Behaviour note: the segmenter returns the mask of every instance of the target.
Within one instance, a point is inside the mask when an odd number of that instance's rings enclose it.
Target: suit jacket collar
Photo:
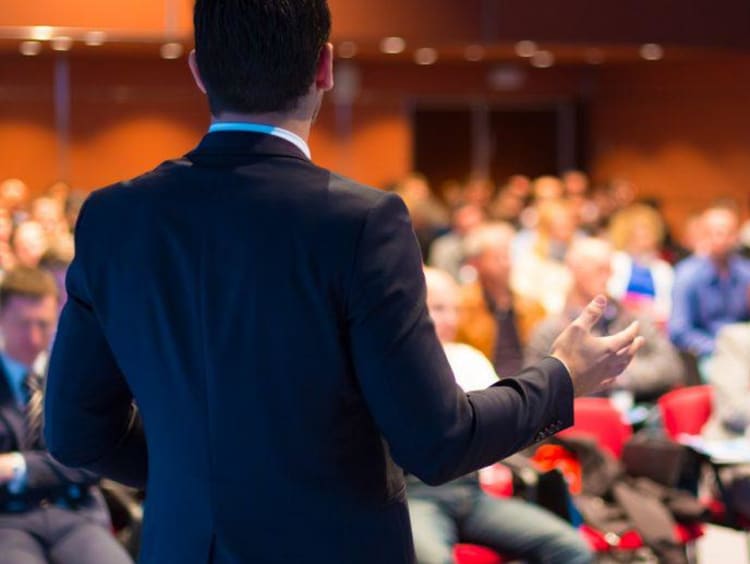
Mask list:
[[[292,143],[278,137],[262,133],[242,131],[222,131],[206,134],[197,147],[186,155],[187,159],[198,165],[220,165],[226,157],[227,164],[239,158],[285,157],[299,159],[305,162],[310,162],[301,150]]]

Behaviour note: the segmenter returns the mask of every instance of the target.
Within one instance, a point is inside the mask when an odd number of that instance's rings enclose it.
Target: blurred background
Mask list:
[[[582,0],[552,0],[542,3],[519,0],[331,0],[339,79],[311,139],[314,158],[319,164],[378,187],[390,186],[415,169],[425,174],[436,193],[472,175],[502,183],[515,172],[534,177],[575,168],[588,171],[594,184],[627,179],[641,197],[658,198],[673,229],[718,197],[733,196],[746,214],[750,176],[750,113],[746,111],[750,90],[750,4],[741,0],[590,2]],[[209,123],[206,103],[193,85],[186,64],[192,34],[190,0],[68,0],[6,1],[0,18],[0,177],[21,177],[34,197],[59,179],[84,192],[138,173],[192,148]]]
[[[497,564],[519,554],[531,561],[587,562],[594,551],[600,562],[696,562],[694,543],[704,562],[747,562],[750,524],[750,345],[750,260],[741,256],[750,254],[750,3],[746,0],[589,1],[585,0],[331,0],[337,85],[324,104],[310,141],[314,162],[377,188],[396,191],[406,201],[427,265],[427,305],[461,386],[484,386],[546,356],[555,337],[595,295],[607,293],[611,301],[596,331],[610,334],[638,318],[648,343],[609,392],[576,401],[576,426],[561,438],[593,437],[625,478],[648,478],[664,488],[639,491],[645,501],[689,492],[692,511],[675,512],[663,538],[628,511],[612,525],[592,513],[616,486],[591,490],[598,477],[582,470],[576,443],[544,444],[520,463],[492,466],[480,476],[446,485],[491,505],[500,539],[445,538],[433,543],[429,523],[414,506],[447,494],[410,483],[410,505],[419,561],[427,550],[443,548],[448,562]],[[0,295],[0,387],[6,359],[27,359],[15,382],[43,373],[58,314],[52,307],[44,334],[18,354],[13,343],[31,341],[32,324],[8,317],[7,312],[30,307],[23,299],[65,301],[63,278],[74,253],[73,228],[82,201],[91,190],[140,174],[192,149],[209,128],[208,103],[194,85],[186,61],[192,45],[192,0],[6,0],[0,11]],[[37,499],[33,488],[16,487],[17,447],[0,445],[0,513],[38,514],[51,505],[74,512],[92,483],[65,478],[61,487],[76,486],[76,494]],[[143,493],[103,484],[117,537],[134,557],[138,552]],[[528,553],[507,542],[521,536],[517,528],[537,534]],[[708,441],[732,439],[731,458],[705,448]],[[20,421],[25,415],[7,392],[0,405]],[[562,547],[578,555],[550,559]],[[663,539],[679,556],[666,560]],[[690,434],[689,449],[675,443]],[[707,519],[723,528],[703,528]],[[0,556],[9,544],[0,537]]]

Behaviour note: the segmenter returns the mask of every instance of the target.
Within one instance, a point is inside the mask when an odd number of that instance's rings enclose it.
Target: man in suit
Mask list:
[[[587,392],[623,369],[641,343],[636,326],[601,341],[587,333],[604,304],[595,302],[558,343],[552,356],[519,376],[468,396],[458,388],[426,310],[421,258],[405,205],[397,196],[358,185],[312,164],[306,139],[325,92],[333,86],[330,16],[325,0],[198,0],[195,5],[196,50],[189,58],[198,85],[207,92],[213,125],[195,150],[140,177],[94,193],[83,206],[76,230],[76,256],[67,276],[68,295],[51,360],[46,408],[48,446],[61,461],[147,488],[141,560],[146,563],[341,562],[406,564],[414,559],[401,467],[432,484],[468,473],[571,424],[573,395]]]
[[[57,287],[52,276],[39,270],[20,267],[7,273],[0,289],[0,323],[6,347],[0,357],[0,564],[29,564],[53,562],[63,564],[127,563],[132,562],[110,531],[109,516],[101,495],[95,487],[96,477],[87,472],[65,468],[51,458],[44,448],[41,438],[41,379],[32,368],[37,358],[47,350],[57,321],[58,303]]]

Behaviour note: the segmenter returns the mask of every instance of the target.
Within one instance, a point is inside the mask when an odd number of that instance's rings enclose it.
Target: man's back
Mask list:
[[[149,535],[193,539],[194,547],[184,554],[196,555],[198,543],[206,548],[212,531],[230,541],[249,537],[256,540],[244,556],[259,558],[267,548],[283,561],[298,553],[300,546],[277,542],[290,533],[303,546],[322,542],[331,544],[331,556],[351,542],[373,542],[372,527],[402,529],[406,513],[388,504],[403,498],[403,484],[385,467],[384,445],[363,401],[345,345],[349,281],[358,239],[368,209],[385,195],[335,178],[295,154],[295,149],[271,137],[223,132],[209,136],[207,144],[187,160],[167,164],[126,186],[106,190],[93,198],[92,228],[108,253],[92,257],[87,278],[91,297],[118,366],[126,376],[144,419],[150,451],[145,554],[147,561],[185,561],[173,554],[150,554]],[[331,506],[331,499],[352,500],[383,512],[369,523],[350,519],[351,508]],[[250,138],[266,146],[241,155],[218,156],[210,151],[217,136],[223,151]]]

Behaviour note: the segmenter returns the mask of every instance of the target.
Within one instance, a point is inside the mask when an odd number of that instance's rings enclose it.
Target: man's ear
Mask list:
[[[197,86],[203,94],[207,94],[207,90],[204,83],[199,71],[196,58],[196,53],[194,49],[189,53],[188,60],[188,64],[192,75]]]
[[[317,89],[324,91],[328,91],[332,89],[334,85],[333,62],[333,47],[331,43],[326,43],[321,50],[318,61],[315,79],[315,85]]]

